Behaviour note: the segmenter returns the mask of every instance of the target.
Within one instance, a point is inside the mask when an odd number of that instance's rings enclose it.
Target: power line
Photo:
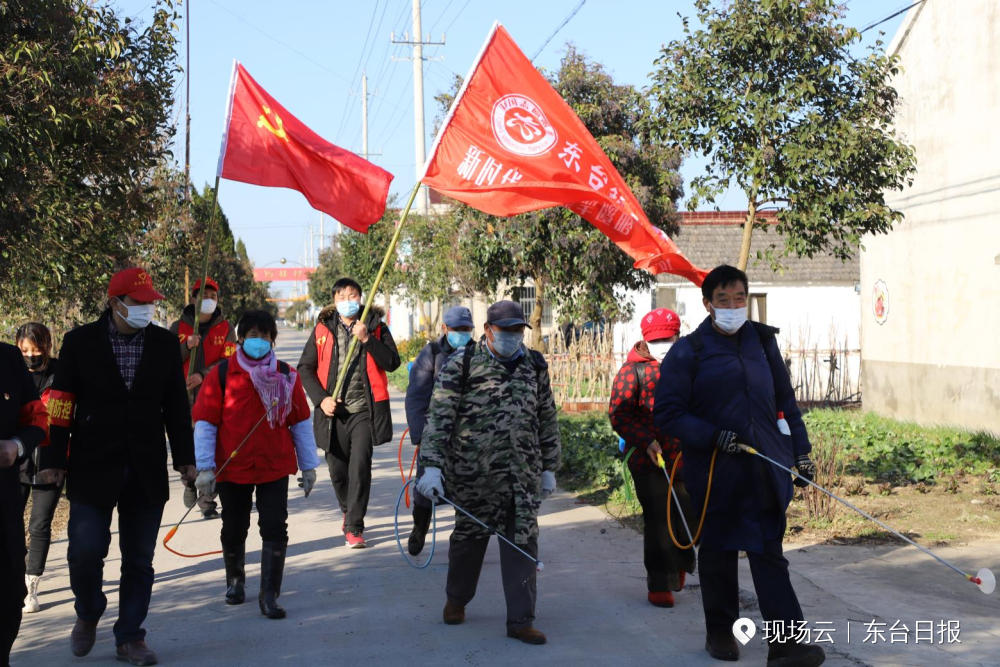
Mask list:
[[[904,13],[910,9],[922,3],[924,0],[917,0],[917,1],[907,6],[884,18],[868,25],[860,30],[861,34]]]
[[[582,8],[586,1],[587,0],[581,0],[577,6],[572,11],[545,41],[534,55],[532,56],[531,61],[534,61],[542,52],[548,44],[575,15]]]
[[[372,13],[369,22],[369,27],[353,74],[351,78],[352,83],[347,95],[344,96],[344,105],[342,111],[341,121],[335,134],[339,138],[346,122],[349,105],[352,98],[353,82],[356,81],[368,46],[375,23],[375,17],[377,13],[380,0],[376,0],[372,9]],[[389,0],[386,0],[387,5]]]

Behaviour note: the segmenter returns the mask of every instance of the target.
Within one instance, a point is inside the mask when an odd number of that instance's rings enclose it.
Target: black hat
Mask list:
[[[487,323],[502,327],[507,327],[520,325],[524,325],[531,328],[524,318],[522,306],[515,302],[508,300],[504,300],[492,304],[487,310]]]

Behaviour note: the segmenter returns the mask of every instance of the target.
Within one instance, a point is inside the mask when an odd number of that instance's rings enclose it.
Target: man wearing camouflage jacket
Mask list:
[[[546,363],[540,353],[526,350],[522,343],[526,324],[520,304],[505,300],[489,306],[483,339],[450,357],[438,375],[421,444],[420,462],[425,471],[418,482],[418,490],[428,498],[443,494],[443,479],[447,482],[452,500],[537,558],[538,523],[537,516],[541,501],[555,489],[555,473],[559,463],[560,445],[556,414]],[[464,609],[474,596],[490,533],[459,512],[450,543],[444,622],[456,625],[464,621]],[[532,627],[536,597],[536,564],[501,541],[500,546],[501,569],[507,608],[507,636],[532,644],[545,644],[545,635]]]

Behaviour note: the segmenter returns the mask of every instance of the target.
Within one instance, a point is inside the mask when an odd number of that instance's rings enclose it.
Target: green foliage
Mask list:
[[[848,459],[846,472],[861,475],[876,482],[895,483],[933,483],[948,475],[963,473],[988,474],[1000,466],[1000,438],[983,432],[974,433],[955,428],[941,427],[924,427],[909,423],[900,422],[871,413],[830,410],[814,410],[804,415],[811,439],[841,442],[843,453]]]
[[[4,303],[4,320],[30,317],[48,323],[58,331],[98,313],[109,276],[118,268],[134,261],[134,242],[144,231],[154,209],[148,176],[167,154],[176,66],[173,7],[170,0],[155,1],[152,22],[144,27],[118,15],[110,5],[73,0],[12,0],[0,3],[0,220],[0,302]]]
[[[611,428],[609,419],[603,411],[573,415],[560,414],[558,419],[562,449],[561,456],[561,466],[558,472],[560,485],[571,490],[606,486],[612,492],[622,486],[623,482],[617,449],[618,437]]]
[[[766,205],[778,207],[778,231],[784,238],[784,248],[757,254],[776,263],[778,255],[810,256],[827,251],[841,258],[852,257],[865,233],[886,233],[903,215],[886,204],[885,191],[900,190],[911,181],[916,166],[912,148],[899,141],[892,128],[899,97],[889,82],[898,71],[897,58],[886,56],[879,41],[862,60],[851,56],[849,49],[861,39],[858,31],[838,23],[843,11],[839,0],[734,0],[724,3],[696,0],[697,30],[684,18],[684,37],[665,46],[656,62],[651,92],[658,112],[650,130],[684,150],[708,156],[706,172],[692,181],[691,209],[733,185],[746,192],[750,214]]]
[[[377,274],[395,230],[395,226],[399,216],[399,210],[387,207],[380,221],[371,226],[366,235],[346,228],[338,237],[338,243],[344,276],[350,276],[362,286],[365,302],[374,300],[374,295],[368,293]],[[402,281],[400,264],[392,258],[381,282],[378,292],[385,295],[391,294],[400,287]],[[333,302],[328,292],[327,303]]]
[[[332,286],[337,280],[345,275],[343,263],[342,250],[339,243],[335,243],[329,247],[322,250],[319,257],[319,262],[315,272],[309,277],[309,296],[313,303],[321,308],[332,303]]]
[[[429,339],[420,333],[415,333],[411,338],[397,341],[397,349],[401,360],[404,365],[409,361],[413,361],[427,343]]]
[[[406,362],[404,362],[395,370],[388,373],[387,376],[390,383],[400,391],[405,393],[408,387],[409,379],[409,370]]]

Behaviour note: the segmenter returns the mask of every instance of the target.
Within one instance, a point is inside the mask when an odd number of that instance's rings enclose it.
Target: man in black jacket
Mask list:
[[[148,610],[154,576],[152,561],[163,508],[169,494],[164,427],[168,433],[173,466],[186,480],[195,478],[195,467],[190,413],[177,338],[161,327],[150,326],[155,301],[162,299],[144,270],[132,267],[113,275],[108,289],[109,307],[97,321],[70,331],[64,338],[58,369],[50,397],[50,445],[43,450],[42,467],[67,470],[67,493],[70,503],[68,559],[77,620],[71,634],[71,648],[75,656],[87,655],[95,642],[97,625],[108,600],[102,591],[104,559],[109,551],[112,511],[117,507],[119,518],[118,530],[122,564],[119,591],[119,617],[114,627],[118,659],[138,665],[156,664],[156,656],[144,643],[145,630],[141,627]]]
[[[380,321],[382,311],[372,307],[367,323],[359,321],[362,310],[360,285],[350,278],[341,278],[333,286],[334,307],[325,308],[320,314],[318,322],[305,345],[297,368],[307,393],[314,406],[314,432],[317,445],[324,450],[331,478],[344,518],[342,526],[347,546],[361,549],[367,546],[363,537],[364,523],[370,492],[373,445],[388,442],[393,437],[386,372],[394,370],[400,365],[399,355],[388,327]],[[352,338],[357,338],[356,352],[350,361],[343,386],[338,396],[332,396],[342,361]]]
[[[8,665],[10,650],[19,629],[25,592],[24,578],[26,553],[20,483],[18,473],[20,465],[26,461],[45,436],[47,425],[46,413],[19,350],[14,346],[0,343],[0,666]]]

